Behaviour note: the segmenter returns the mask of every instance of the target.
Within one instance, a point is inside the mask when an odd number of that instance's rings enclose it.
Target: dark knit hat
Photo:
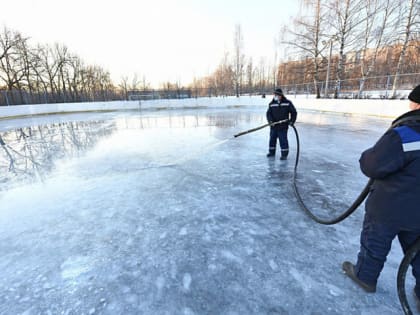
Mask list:
[[[420,85],[419,85],[413,89],[410,93],[408,97],[408,99],[412,101],[413,102],[420,104]]]
[[[275,88],[274,94],[282,96],[283,95],[283,91],[279,88],[277,88],[276,90]]]

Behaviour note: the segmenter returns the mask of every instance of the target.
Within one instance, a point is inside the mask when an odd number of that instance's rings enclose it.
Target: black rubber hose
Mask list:
[[[373,181],[374,180],[370,179],[362,191],[350,207],[344,212],[339,216],[333,219],[329,220],[322,219],[313,214],[305,204],[299,192],[297,185],[297,171],[299,159],[300,151],[300,145],[299,136],[297,131],[294,125],[291,126],[295,133],[297,146],[295,163],[293,177],[293,189],[296,197],[301,207],[309,217],[318,223],[326,225],[332,225],[342,221],[354,212],[364,200],[368,196],[370,189],[371,184],[372,185]]]
[[[295,195],[301,207],[309,217],[320,224],[329,225],[335,224],[342,221],[354,212],[369,194],[370,188],[374,181],[373,179],[370,179],[362,191],[350,207],[338,217],[330,220],[323,220],[314,215],[305,204],[302,199],[297,186],[297,171],[300,154],[300,142],[298,133],[294,125],[291,125],[295,133],[297,146],[293,178],[293,187]],[[412,313],[407,300],[405,289],[405,280],[408,267],[412,261],[420,251],[420,237],[407,251],[399,267],[397,278],[397,288],[399,299],[405,315],[412,315]],[[418,114],[414,117],[405,114],[393,121],[392,125],[388,130],[408,121],[420,121],[420,110],[418,110]],[[271,124],[267,124],[262,126],[239,133],[235,137],[241,136],[248,133],[264,128]]]
[[[299,136],[297,131],[294,125],[291,125],[294,131],[296,137],[297,149],[293,178],[293,189],[296,197],[301,207],[308,216],[316,222],[321,224],[328,225],[332,225],[338,223],[342,221],[352,214],[360,205],[365,199],[369,193],[374,180],[370,179],[359,195],[350,207],[339,216],[330,220],[322,219],[313,214],[305,204],[299,192],[297,185],[297,170],[300,152],[300,145]],[[388,131],[400,125],[409,121],[420,121],[420,110],[416,110],[415,112],[410,112],[403,115],[394,120]]]
[[[251,133],[269,126],[274,126],[278,124],[288,123],[290,121],[287,119],[279,121],[278,121],[265,124],[258,127],[247,130],[234,135],[234,139],[235,138],[245,135],[249,133]]]
[[[413,259],[416,257],[420,250],[420,237],[407,251],[399,267],[397,277],[397,287],[398,295],[402,309],[406,315],[412,315],[412,312],[409,306],[406,295],[405,286],[405,281],[408,268]]]
[[[373,183],[373,179],[370,179],[360,194],[349,208],[339,216],[330,220],[323,220],[314,215],[304,203],[298,190],[297,183],[297,170],[300,152],[300,142],[298,133],[294,125],[291,125],[295,133],[297,146],[293,178],[293,187],[295,195],[301,207],[310,218],[316,222],[326,225],[331,225],[340,222],[353,213],[369,194],[370,187]],[[411,262],[420,250],[420,237],[407,251],[399,267],[397,278],[397,290],[400,303],[405,315],[413,315],[408,302],[405,289],[405,281],[408,268]]]
[[[300,142],[298,133],[294,125],[291,125],[295,133],[297,146],[293,178],[293,187],[295,195],[301,207],[309,217],[320,224],[329,225],[335,224],[342,221],[354,212],[369,194],[370,188],[374,181],[373,179],[370,179],[360,194],[349,208],[341,215],[331,220],[323,220],[314,215],[304,203],[299,193],[296,181],[297,179],[297,170],[300,152]],[[397,290],[401,306],[405,315],[413,315],[408,302],[405,289],[405,281],[408,268],[413,259],[420,253],[420,237],[406,252],[398,270],[397,279]],[[404,115],[395,120],[388,130],[396,127],[408,121],[420,121],[420,116],[418,115],[414,117],[407,117]]]

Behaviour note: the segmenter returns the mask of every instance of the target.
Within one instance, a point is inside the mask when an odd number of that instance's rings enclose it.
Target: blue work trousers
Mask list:
[[[272,126],[270,129],[269,151],[270,154],[275,154],[276,150],[277,142],[277,138],[279,139],[281,151],[281,156],[287,157],[289,152],[289,148],[287,136],[288,128],[276,129]]]
[[[397,236],[403,251],[405,254],[408,249],[420,236],[420,230],[413,230],[405,229],[397,225],[389,223],[382,223],[371,219],[367,210],[364,220],[360,240],[361,245],[355,270],[356,274],[360,280],[372,285],[376,285],[379,275],[382,270],[388,254],[390,250],[393,239]],[[411,262],[412,272],[416,280],[416,286],[415,290],[418,297],[420,297],[420,255],[417,255]]]

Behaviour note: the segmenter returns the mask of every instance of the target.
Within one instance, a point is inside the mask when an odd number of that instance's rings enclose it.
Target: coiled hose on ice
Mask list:
[[[293,189],[296,197],[301,207],[308,216],[316,222],[321,224],[328,225],[332,225],[341,222],[354,212],[365,199],[369,193],[373,181],[374,180],[370,179],[362,191],[350,207],[339,216],[335,218],[328,220],[322,219],[313,214],[304,202],[299,192],[297,184],[297,171],[300,153],[300,145],[299,136],[295,126],[291,124],[291,126],[295,133],[297,146],[296,151],[296,156],[294,169],[293,176]]]
[[[293,189],[296,197],[301,207],[308,216],[316,222],[325,225],[330,225],[338,223],[344,220],[356,210],[365,199],[369,193],[371,185],[373,184],[374,180],[370,179],[359,195],[355,200],[352,205],[339,216],[335,218],[328,220],[321,219],[314,215],[305,204],[299,192],[297,184],[297,169],[299,160],[300,146],[299,135],[294,125],[292,125],[296,138],[297,147],[296,152],[296,156],[293,177]],[[408,302],[405,287],[405,281],[408,268],[410,264],[420,251],[420,237],[406,252],[400,264],[397,275],[397,290],[400,303],[405,315],[413,315]],[[420,120],[420,116],[416,117],[401,117],[395,120],[388,130],[389,130],[398,126],[405,122],[415,120]]]
[[[293,188],[295,196],[300,206],[309,217],[316,222],[325,225],[332,225],[341,222],[354,212],[366,198],[374,181],[373,178],[369,180],[359,195],[355,200],[350,207],[337,217],[329,220],[319,218],[311,212],[304,202],[299,192],[297,181],[298,166],[300,155],[300,144],[299,135],[293,123],[291,126],[294,132],[296,139],[296,155],[293,176]],[[409,266],[412,261],[420,251],[420,237],[406,252],[399,267],[397,277],[397,290],[402,309],[406,315],[412,315],[412,312],[409,306],[405,290],[405,280],[407,271]],[[398,126],[408,121],[420,121],[420,115],[407,117],[403,114],[393,122],[389,130]],[[233,137],[241,136],[261,129],[266,127],[288,122],[288,120],[284,120],[278,122],[266,124],[237,134]]]
[[[295,195],[301,207],[309,217],[319,224],[330,225],[335,224],[344,220],[355,211],[369,194],[370,188],[374,181],[373,179],[370,179],[359,195],[355,200],[352,205],[339,216],[329,220],[324,220],[319,218],[311,212],[309,208],[305,204],[299,192],[297,184],[297,170],[299,159],[300,150],[299,135],[294,125],[292,125],[296,138],[297,147],[293,178],[293,187]],[[406,252],[399,266],[397,277],[397,291],[401,306],[405,315],[411,315],[413,314],[410,308],[407,298],[405,288],[405,281],[408,268],[410,264],[420,251],[420,237]],[[415,120],[420,120],[420,116],[418,117],[401,117],[393,122],[389,130],[398,126],[405,122]]]

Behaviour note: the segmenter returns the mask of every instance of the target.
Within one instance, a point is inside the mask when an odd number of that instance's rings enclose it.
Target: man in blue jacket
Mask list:
[[[292,102],[285,97],[281,89],[277,88],[274,92],[274,96],[271,102],[269,103],[268,108],[266,115],[268,123],[278,122],[284,120],[289,120],[289,123],[276,124],[270,127],[269,154],[268,152],[267,157],[274,157],[275,155],[277,143],[277,138],[279,139],[281,151],[281,160],[286,160],[289,152],[289,148],[287,136],[288,128],[288,124],[294,124],[296,120],[297,116],[297,112]]]
[[[377,281],[391,247],[392,240],[397,236],[404,253],[420,236],[420,118],[420,84],[408,95],[410,111],[397,119],[405,118],[409,120],[386,132],[373,147],[362,153],[360,160],[360,166],[363,173],[374,180],[370,193],[365,206],[365,215],[360,240],[360,248],[356,265],[349,262],[344,262],[342,267],[345,274],[349,277],[367,292],[375,292]],[[420,254],[412,262],[412,271],[416,280],[415,295],[420,299]]]

